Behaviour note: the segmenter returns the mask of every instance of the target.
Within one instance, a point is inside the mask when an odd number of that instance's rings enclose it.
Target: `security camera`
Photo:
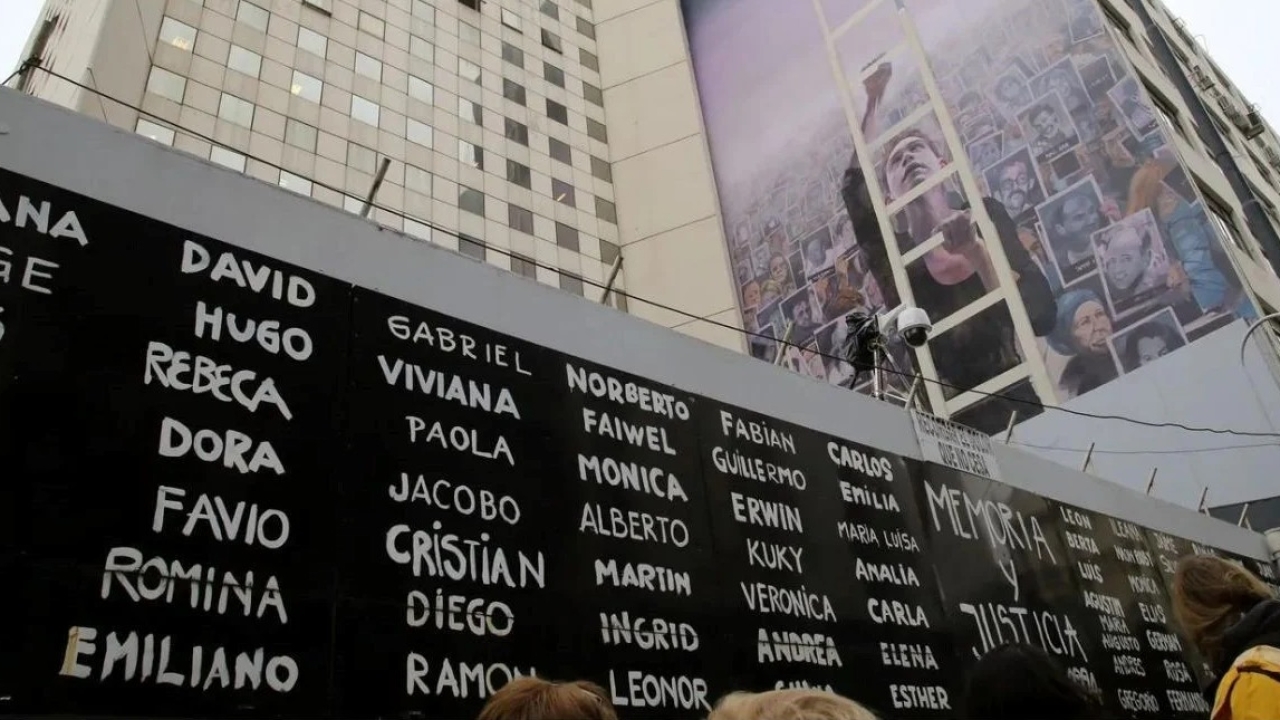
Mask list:
[[[887,336],[891,330],[896,330],[897,334],[903,338],[906,343],[912,347],[923,347],[932,331],[932,325],[927,313],[923,309],[913,306],[899,305],[880,317],[879,328],[881,333]]]
[[[908,345],[918,348],[925,345],[933,328],[932,324],[926,311],[917,307],[905,308],[898,319],[898,332]]]

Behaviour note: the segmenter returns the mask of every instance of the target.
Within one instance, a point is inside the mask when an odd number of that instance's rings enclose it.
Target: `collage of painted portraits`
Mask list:
[[[746,328],[776,338],[790,327],[790,340],[808,350],[784,350],[793,369],[847,385],[853,369],[837,360],[845,337],[843,317],[855,309],[887,309],[901,301],[889,254],[899,255],[913,303],[928,311],[937,329],[929,343],[947,400],[1005,373],[1024,361],[1010,308],[998,293],[1000,274],[987,248],[998,240],[1038,347],[1056,385],[1057,402],[1082,395],[1253,311],[1197,192],[1167,141],[1164,127],[1091,0],[821,0],[824,14],[775,11],[763,0],[684,0],[687,22]],[[981,238],[948,143],[932,106],[907,27],[913,27],[928,55],[928,66],[974,173],[981,201],[998,238]],[[877,191],[887,208],[894,241],[886,243],[870,198]],[[780,347],[766,338],[753,338],[752,354],[773,361]],[[857,158],[846,108],[850,106],[870,160]],[[892,353],[900,369],[911,371],[911,355],[897,346]],[[753,55],[750,62],[728,63],[724,59],[739,50]]]

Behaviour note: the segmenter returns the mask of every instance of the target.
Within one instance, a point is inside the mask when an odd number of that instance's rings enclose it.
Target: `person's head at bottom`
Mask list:
[[[1174,613],[1182,627],[1198,649],[1218,671],[1243,651],[1265,640],[1267,645],[1280,645],[1280,611],[1268,586],[1247,570],[1237,564],[1212,556],[1191,555],[1180,559],[1176,567],[1173,588]]]
[[[604,689],[592,683],[584,681],[564,682],[553,682],[535,677],[521,677],[512,680],[493,694],[480,711],[477,720],[618,720],[618,716]]]
[[[719,700],[706,720],[878,720],[870,710],[847,698],[825,691],[805,689],[786,689],[759,693],[736,692],[728,694]]]
[[[972,669],[966,686],[963,707],[963,717],[973,720],[1087,720],[1096,717],[1096,708],[1089,694],[1068,676],[1060,664],[1041,648],[1027,644],[1009,643],[995,648],[982,657]]]

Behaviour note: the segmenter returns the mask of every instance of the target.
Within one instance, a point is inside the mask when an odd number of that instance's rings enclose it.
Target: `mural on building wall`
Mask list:
[[[1024,360],[999,277],[1008,277],[1054,382],[1055,401],[1070,400],[1173,351],[1238,317],[1255,314],[1192,184],[1169,144],[1165,127],[1108,31],[1094,0],[822,0],[798,5],[767,0],[683,0],[684,11],[746,327],[765,336],[752,341],[752,354],[772,361],[780,350],[774,339],[791,327],[790,340],[806,350],[783,349],[792,368],[843,385],[855,380],[848,364],[822,355],[838,355],[845,337],[843,317],[854,309],[892,308],[908,292],[940,328],[930,342],[948,399],[1006,373]],[[967,157],[981,198],[968,197],[955,159]],[[983,238],[972,217],[979,202],[994,225],[996,238]],[[883,201],[893,239],[885,238],[871,198]],[[948,112],[940,118],[931,102],[927,69]],[[894,348],[900,370],[911,371],[911,353]],[[912,27],[928,53],[920,59],[909,39]],[[947,142],[946,121],[960,142]]]

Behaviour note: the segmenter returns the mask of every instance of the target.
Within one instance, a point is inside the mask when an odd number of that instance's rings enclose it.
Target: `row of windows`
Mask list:
[[[504,41],[501,47],[501,55],[503,60],[518,68],[525,69],[524,52],[519,48]],[[550,83],[561,88],[566,88],[566,80],[563,70],[549,63],[543,61],[543,78]],[[581,84],[585,100],[603,108],[603,95],[601,89],[583,80]],[[504,79],[504,83],[511,83],[512,81]]]

